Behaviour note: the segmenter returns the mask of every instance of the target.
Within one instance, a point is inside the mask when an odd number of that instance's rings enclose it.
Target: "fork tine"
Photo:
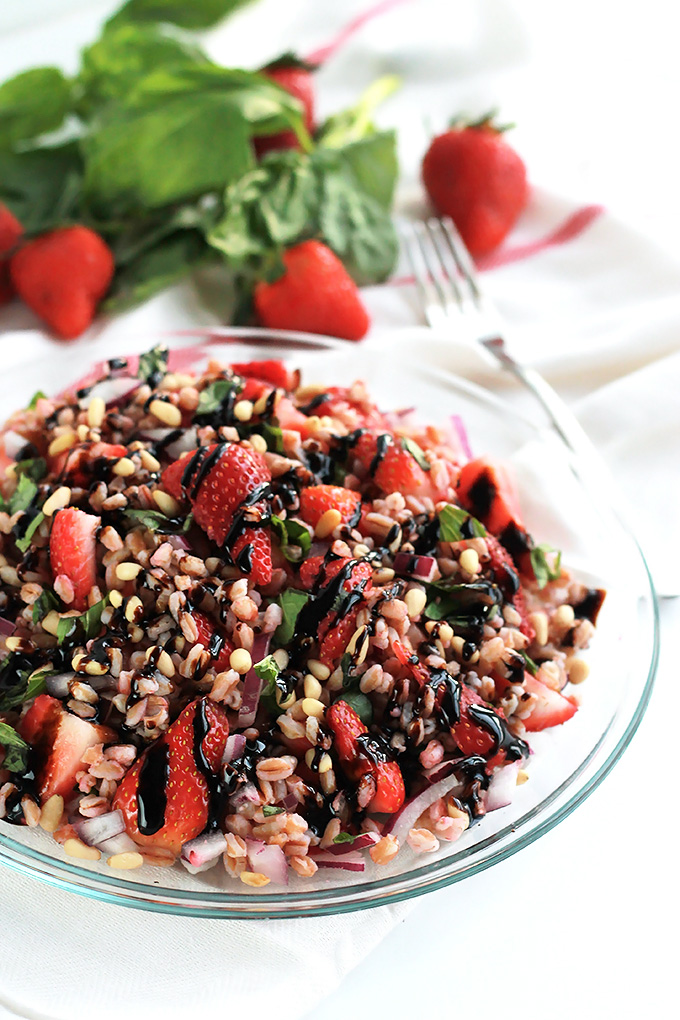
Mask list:
[[[432,289],[436,295],[444,313],[447,313],[448,298],[442,282],[440,268],[432,245],[429,239],[425,224],[418,221],[414,226],[414,235],[418,244],[422,260],[426,268],[428,278],[431,283]]]
[[[443,217],[440,221],[442,233],[446,240],[457,267],[469,287],[473,299],[478,306],[482,301],[482,295],[478,282],[476,270],[471,256],[466,247],[460,234],[453,221],[448,217]]]
[[[426,319],[430,325],[435,325],[432,320],[431,309],[437,309],[439,302],[439,297],[437,292],[428,272],[427,266],[423,258],[420,244],[416,234],[415,224],[404,220],[399,224],[402,244],[410,267],[414,277],[414,281],[420,297],[422,306]]]
[[[434,217],[424,222],[431,243],[440,263],[442,279],[449,292],[448,301],[448,311],[454,304],[458,313],[464,311],[466,296],[460,285],[460,273],[456,261],[452,257],[443,224],[439,218]]]

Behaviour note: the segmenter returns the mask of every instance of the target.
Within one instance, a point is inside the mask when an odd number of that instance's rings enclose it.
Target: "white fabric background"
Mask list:
[[[677,870],[670,852],[679,833],[670,784],[676,765],[668,706],[676,681],[669,639],[680,623],[677,601],[661,606],[666,640],[655,697],[630,750],[603,786],[560,827],[503,865],[405,907],[323,921],[233,923],[181,921],[87,903],[7,872],[0,877],[0,1003],[18,1015],[74,1019],[124,1008],[129,1017],[182,1016],[202,1008],[267,1010],[271,1001],[281,1016],[345,1020],[350,1010],[400,1018],[422,1011],[424,983],[427,1006],[443,1015],[536,1020],[675,1015],[672,949],[664,921],[678,906]],[[322,113],[348,101],[376,74],[395,70],[405,78],[405,90],[384,108],[382,121],[400,124],[406,200],[412,198],[415,169],[428,132],[461,107],[478,111],[497,104],[520,125],[514,137],[537,183],[587,202],[599,201],[655,236],[670,253],[678,226],[671,138],[679,74],[675,66],[676,15],[660,0],[647,2],[643,15],[609,0],[574,0],[564,11],[535,0],[412,0],[364,28],[319,74]],[[633,515],[663,590],[677,590],[680,507],[678,488],[680,348],[680,271],[672,259],[606,214],[573,243],[486,275],[486,283],[514,327],[517,352],[538,364],[574,405],[631,498]],[[263,0],[213,36],[210,45],[221,59],[256,64],[292,45],[304,53],[324,42],[367,0]],[[113,3],[26,0],[0,8],[0,66],[3,76],[40,61],[73,66],[74,54]],[[205,321],[190,289],[183,288],[114,323],[98,341],[84,340],[67,354],[120,340],[126,330]],[[14,309],[0,313],[0,330],[22,330],[1,337],[5,362],[68,355],[39,334],[30,315]],[[410,290],[373,288],[365,294],[377,326],[419,321]],[[543,235],[576,207],[556,200],[539,188],[517,237]],[[111,969],[72,966],[71,960],[96,948],[103,923],[115,948]],[[332,994],[313,1009],[324,987]]]

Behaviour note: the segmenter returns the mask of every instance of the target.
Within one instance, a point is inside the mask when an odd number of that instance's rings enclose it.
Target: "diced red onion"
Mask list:
[[[461,756],[443,761],[424,772],[424,776],[430,784],[434,784],[444,779],[452,774],[455,770],[461,760],[463,760]]]
[[[195,875],[211,869],[218,863],[219,857],[210,860],[200,865],[193,865],[183,857],[180,857],[179,860],[184,867],[190,874]]]
[[[358,852],[352,851],[342,857],[324,850],[319,852],[309,853],[319,868],[324,868],[337,869],[355,872],[363,872],[365,869],[365,863],[363,858]]]
[[[182,434],[165,448],[168,457],[176,459],[183,453],[196,449],[198,444],[198,432],[196,428],[192,427],[182,431]],[[154,442],[160,442],[166,439],[176,429],[161,428],[146,430],[142,433],[141,438]]]
[[[0,616],[0,635],[6,637],[11,636],[14,632],[16,628],[15,623],[5,618]]]
[[[297,798],[294,793],[288,793],[281,801],[281,805],[288,811],[295,811],[297,808],[299,803]]]
[[[182,845],[181,855],[182,859],[192,865],[198,867],[216,859],[226,851],[227,846],[224,834],[218,830],[200,836]]]
[[[237,722],[239,728],[246,728],[253,725],[257,712],[263,682],[252,667],[245,678],[242,699]],[[256,664],[267,656],[272,634],[260,634],[255,638],[251,651],[252,663]]]
[[[358,834],[352,842],[348,842],[333,844],[325,848],[324,853],[325,851],[337,856],[345,856],[351,852],[365,849],[374,845],[382,838],[377,833],[369,832]]]
[[[260,795],[254,784],[250,782],[246,782],[238,788],[237,792],[230,798],[230,805],[235,810],[247,804],[260,804],[261,800]]]
[[[510,804],[516,788],[517,777],[521,762],[512,762],[497,770],[492,777],[486,795],[486,805],[487,811],[494,811]]]
[[[450,421],[454,431],[459,440],[463,452],[468,459],[472,459],[473,455],[465,427],[461,417],[455,414],[450,416]]]
[[[276,884],[281,885],[288,885],[288,865],[286,857],[280,846],[273,844],[266,844],[261,841],[246,839],[247,857],[251,870],[263,874]]]
[[[101,851],[108,855],[112,855],[121,853],[138,852],[140,847],[128,836],[126,832],[123,832],[95,844]]]
[[[45,682],[47,692],[54,697],[61,698],[68,696],[70,692],[69,683],[73,681],[76,675],[75,672],[67,672],[46,677]],[[87,677],[88,680],[93,678]]]
[[[80,838],[89,845],[98,844],[122,833],[125,829],[123,814],[119,809],[95,817],[74,821],[74,826]]]
[[[15,460],[20,451],[26,446],[28,441],[25,437],[14,431],[8,429],[2,436],[5,453],[11,459]]]
[[[419,556],[403,552],[398,552],[394,559],[394,569],[397,574],[407,574],[415,579],[425,582],[430,582],[433,578],[437,567],[437,563],[435,558],[431,556]]]
[[[95,384],[83,398],[79,401],[81,408],[86,408],[91,400],[95,397],[103,399],[107,408],[120,403],[122,399],[138,388],[141,380],[127,376],[119,377],[108,377]]]
[[[246,743],[246,737],[242,734],[231,734],[227,739],[224,753],[222,761],[223,764],[228,763],[242,756]]]
[[[181,551],[191,551],[191,546],[185,535],[170,535],[165,537],[165,540],[175,549]]]
[[[410,829],[414,827],[419,817],[440,798],[445,796],[453,791],[458,784],[449,776],[427,788],[419,794],[405,803],[399,812],[390,818],[385,829],[385,834],[391,832],[402,843],[406,838]]]

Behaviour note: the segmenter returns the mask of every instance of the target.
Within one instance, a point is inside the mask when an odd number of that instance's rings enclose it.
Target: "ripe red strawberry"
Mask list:
[[[187,490],[196,522],[214,542],[223,546],[237,513],[242,512],[254,520],[267,509],[263,498],[251,506],[244,503],[255,489],[271,480],[271,475],[263,457],[251,448],[235,443],[229,443],[201,481],[195,496],[190,481]],[[243,568],[257,584],[266,585],[271,581],[272,571],[270,532],[266,527],[251,527],[246,525],[238,534],[230,549],[234,562],[247,545],[252,547],[249,569]],[[176,498],[185,498],[181,480],[188,463],[186,456],[165,469],[162,475],[163,488]],[[205,459],[211,456],[218,446],[214,444],[206,448]]]
[[[329,707],[326,713],[326,721],[334,735],[334,746],[340,761],[350,776],[356,781],[364,774],[371,773],[376,781],[376,792],[369,805],[369,810],[378,813],[394,813],[402,806],[405,794],[403,778],[398,764],[394,761],[374,762],[361,754],[357,738],[368,733],[368,729],[351,706],[345,702],[340,700]]]
[[[207,616],[197,610],[193,610],[191,615],[197,627],[198,633],[198,643],[202,644],[205,650],[209,650],[210,643],[215,633],[221,630]],[[211,662],[211,667],[218,673],[230,669],[230,656],[235,647],[223,633],[223,643],[218,654]]]
[[[98,461],[98,467],[102,466],[104,460],[109,461],[112,469],[115,462],[128,453],[126,447],[120,444],[99,442],[78,446],[50,458],[50,468],[55,475],[62,476],[71,483],[85,487],[92,483],[92,469]]]
[[[493,462],[483,457],[469,461],[461,467],[456,487],[460,502],[471,514],[477,518],[494,534],[500,536],[508,525],[514,526],[523,532],[523,527],[519,502],[513,481],[506,468],[501,464]]]
[[[490,557],[488,566],[493,572],[496,581],[506,597],[521,617],[520,630],[527,638],[530,644],[535,637],[535,630],[529,619],[529,615],[523,590],[520,586],[515,590],[518,577],[515,565],[509,553],[493,535],[487,533],[485,540]],[[485,563],[484,569],[488,568]]]
[[[565,722],[575,714],[578,708],[576,702],[557,691],[553,690],[529,673],[525,671],[524,686],[527,692],[536,696],[538,700],[530,714],[524,721],[525,727],[528,732],[536,732]]]
[[[100,518],[73,507],[68,507],[57,512],[53,519],[49,545],[51,567],[54,578],[62,574],[67,576],[73,585],[74,597],[71,608],[82,610],[87,607],[87,596],[96,582],[96,534],[101,522]]]
[[[302,103],[304,124],[311,135],[314,129],[314,119],[315,93],[312,75],[313,68],[290,55],[286,55],[262,68],[262,73]],[[299,149],[300,145],[296,135],[291,131],[284,131],[273,135],[259,136],[254,139],[255,152],[260,157],[271,151],[285,149]]]
[[[99,302],[107,292],[114,272],[113,253],[99,235],[86,227],[78,225],[57,229],[27,242],[10,260],[10,273],[13,284],[20,297],[48,326],[60,339],[72,339],[84,332],[93,320]]]
[[[300,579],[303,586],[308,590],[312,588],[317,580],[324,564],[324,556],[313,556],[306,559],[300,566]],[[366,580],[365,590],[371,587],[372,565],[364,560],[354,565],[350,577],[343,583],[343,590],[349,593],[361,580]],[[346,557],[328,561],[323,572],[321,587],[327,585],[350,560]]]
[[[196,713],[204,711],[209,730],[201,741],[200,747],[209,768],[216,771],[221,763],[229,730],[227,716],[221,707],[204,698],[188,705],[171,725],[166,734],[158,739],[130,768],[119,785],[113,804],[114,809],[121,809],[125,820],[126,831],[136,843],[145,846],[158,846],[179,853],[183,844],[199,835],[208,823],[210,806],[208,783],[196,762],[194,751]],[[140,786],[140,776],[150,756],[167,755],[167,781],[164,790],[156,788],[149,790],[149,797],[157,804],[165,792],[166,803],[161,825],[155,832],[147,833],[140,832],[138,791]],[[161,768],[159,782],[165,772]]]
[[[281,360],[262,360],[245,363],[235,363],[231,365],[232,370],[237,374],[247,379],[254,379],[270,383],[273,387],[291,391],[299,385],[299,370],[290,371]]]
[[[373,431],[363,434],[353,448],[354,455],[377,488],[386,494],[397,492],[408,495],[427,496],[437,499],[441,496],[430,480],[430,473],[424,470],[409,451],[405,449],[400,439],[390,433]]]
[[[356,605],[338,621],[336,612],[331,611],[320,624],[318,634],[320,662],[334,669],[345,651],[348,643],[356,628],[356,621],[360,606]],[[324,568],[324,557],[316,556],[305,560],[300,568],[300,583],[308,590],[312,589],[323,570],[320,587],[325,587],[349,561],[347,558],[329,561]],[[350,577],[345,580],[342,586],[343,592],[351,592],[363,581],[363,591],[371,588],[372,567],[369,562],[358,562],[352,569]]]
[[[339,486],[327,485],[318,485],[304,488],[300,495],[300,517],[314,527],[326,511],[333,509],[338,510],[344,523],[349,522],[355,515],[360,501],[360,493]]]
[[[526,168],[521,158],[507,143],[501,130],[494,125],[490,116],[475,124],[455,126],[445,133],[434,138],[423,160],[422,175],[425,187],[438,213],[452,218],[458,228],[465,243],[473,256],[484,255],[498,246],[513,226],[527,203],[529,195]]]
[[[351,340],[358,340],[365,336],[371,323],[356,286],[339,259],[327,246],[316,240],[309,240],[290,248],[283,256],[285,273],[272,283],[261,281],[255,287],[254,302],[257,315],[264,326],[332,335]]]
[[[9,272],[9,263],[6,257],[18,243],[23,234],[23,227],[13,214],[4,204],[0,202],[0,307],[11,299],[14,293]]]
[[[463,684],[461,688],[460,709],[460,720],[451,727],[452,735],[464,755],[479,755],[486,756],[494,745],[494,740],[491,734],[471,719],[469,713],[470,706],[477,705],[489,707],[475,691]],[[493,709],[499,715],[503,714],[497,709]],[[497,764],[494,756],[493,764]]]
[[[46,694],[37,697],[19,725],[20,733],[36,750],[39,763],[37,776],[40,799],[43,803],[52,795],[57,794],[66,797],[72,792],[76,783],[76,774],[82,767],[83,756],[89,747],[99,743],[106,743],[115,740],[115,732],[100,724],[93,724],[66,711],[58,700]]]

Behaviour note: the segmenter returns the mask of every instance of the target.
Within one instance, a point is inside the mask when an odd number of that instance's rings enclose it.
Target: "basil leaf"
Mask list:
[[[17,487],[13,493],[9,500],[9,513],[12,515],[20,510],[26,511],[33,501],[38,492],[38,486],[30,477],[22,473],[19,477]]]
[[[70,218],[79,219],[81,199],[80,183],[83,171],[83,161],[78,142],[69,142],[59,146],[39,148],[17,153],[0,153],[0,200],[6,204],[23,225],[27,234],[37,234],[61,225]]]
[[[137,377],[143,380],[152,386],[157,386],[168,370],[167,366],[168,358],[168,348],[158,345],[148,351],[140,355],[137,374]]]
[[[520,655],[524,660],[526,665],[527,670],[531,675],[535,677],[537,675],[539,668],[538,664],[528,656],[526,652],[522,650],[518,650]]]
[[[452,542],[457,542],[470,537],[484,537],[487,533],[485,528],[480,522],[461,507],[448,504],[439,512],[439,536],[441,541]],[[463,534],[464,527],[470,534]]]
[[[109,597],[107,594],[102,600],[91,607],[84,613],[78,616],[68,617],[61,617],[57,627],[57,639],[59,646],[68,638],[74,635],[78,629],[82,630],[86,640],[90,640],[98,636],[101,630],[101,616],[109,601]]]
[[[76,633],[77,627],[77,617],[61,617],[57,625],[57,640],[59,645],[63,644],[64,641]]]
[[[101,309],[108,312],[119,312],[149,299],[157,293],[182,279],[215,256],[198,230],[177,231],[148,247],[142,246],[142,250],[127,262],[118,268],[110,291]]]
[[[39,457],[37,458],[27,459],[20,461],[15,464],[15,471],[16,475],[25,474],[34,481],[38,482],[47,476],[47,464],[44,458]]]
[[[347,832],[342,831],[335,836],[333,840],[333,844],[338,844],[353,843],[357,837]]]
[[[0,87],[0,148],[11,149],[18,143],[32,139],[37,136],[59,128],[71,106],[71,85],[57,67],[41,67],[25,71],[4,82]]]
[[[285,811],[284,807],[278,807],[270,805],[264,805],[262,809],[265,817],[275,816]]]
[[[423,451],[417,443],[408,437],[402,437],[401,442],[402,448],[411,455],[423,471],[431,471],[431,464],[427,459]]]
[[[361,96],[355,105],[328,118],[316,133],[316,144],[329,148],[339,148],[361,140],[376,133],[372,120],[374,110],[399,88],[401,83],[400,79],[394,75],[386,75],[371,83]]]
[[[170,519],[160,512],[151,510],[132,509],[123,511],[123,515],[137,524],[141,524],[150,531],[168,535],[186,534],[193,523],[193,513],[188,513],[184,519]]]
[[[305,558],[311,546],[311,536],[308,530],[303,525],[292,519],[283,520],[275,514],[271,516],[271,525],[281,545],[281,549],[286,559],[291,562],[299,562]]]
[[[348,691],[341,696],[337,701],[345,701],[356,713],[364,724],[368,726],[373,722],[373,712],[372,705],[368,697],[360,691]]]
[[[36,407],[39,399],[47,399],[47,395],[41,390],[37,390],[34,394],[29,403],[27,407],[28,410],[34,410]]]
[[[50,611],[59,609],[61,604],[59,599],[53,591],[49,588],[44,588],[37,600],[33,603],[32,610],[32,618],[34,625],[45,617]]]
[[[282,622],[275,632],[274,639],[279,646],[285,646],[291,641],[294,635],[297,619],[300,612],[309,600],[309,593],[290,588],[277,597],[276,603],[281,606],[283,617]]]
[[[44,514],[40,510],[31,521],[22,537],[16,540],[16,547],[23,553],[27,552],[34,534],[46,518]]]
[[[284,450],[282,434],[282,429],[278,426],[273,425],[267,422],[263,422],[260,429],[260,433],[267,444],[268,451],[283,454]]]
[[[276,661],[272,655],[268,655],[262,660],[253,666],[256,675],[267,683],[274,683],[279,674],[280,670]]]
[[[6,748],[6,755],[0,766],[12,772],[21,773],[25,771],[28,761],[29,746],[19,735],[14,728],[0,721],[0,743]]]
[[[545,542],[544,544],[532,547],[530,555],[531,562],[538,588],[542,589],[551,581],[558,579],[561,573],[561,552]]]
[[[195,413],[196,416],[215,412],[219,410],[231,392],[237,388],[237,384],[234,380],[218,379],[201,391],[199,397],[199,403]]]
[[[113,15],[108,24],[169,22],[181,27],[195,30],[209,28],[237,9],[245,5],[249,0],[174,0],[129,0]]]

